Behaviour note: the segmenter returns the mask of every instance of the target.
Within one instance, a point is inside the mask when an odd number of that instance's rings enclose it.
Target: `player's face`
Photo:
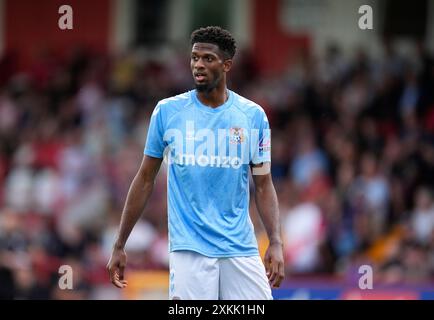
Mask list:
[[[227,60],[224,59],[217,45],[206,43],[195,43],[192,48],[191,57],[191,68],[196,89],[201,92],[209,92],[216,88],[222,80],[223,76],[223,73],[227,71]]]

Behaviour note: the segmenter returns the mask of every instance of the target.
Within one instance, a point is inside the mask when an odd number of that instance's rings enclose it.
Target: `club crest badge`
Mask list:
[[[245,137],[243,128],[233,127],[235,128],[230,128],[230,137],[229,135],[230,143],[233,144],[240,144],[244,142],[245,141]]]

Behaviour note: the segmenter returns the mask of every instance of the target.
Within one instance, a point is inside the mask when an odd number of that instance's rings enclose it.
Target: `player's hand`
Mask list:
[[[108,263],[107,268],[112,284],[119,288],[124,288],[127,286],[127,282],[124,278],[124,270],[126,265],[127,259],[126,253],[125,253],[124,249],[120,249],[114,248],[112,254]]]
[[[264,261],[268,279],[272,288],[278,288],[284,278],[284,264],[283,251],[283,247],[281,243],[273,243],[269,245],[269,246],[265,254]]]

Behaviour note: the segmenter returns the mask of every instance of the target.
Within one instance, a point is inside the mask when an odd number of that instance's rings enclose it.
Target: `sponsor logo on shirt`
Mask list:
[[[259,152],[269,152],[271,149],[271,140],[267,137],[265,137],[261,139],[259,143]]]
[[[213,156],[201,155],[197,156],[193,154],[180,154],[173,157],[170,162],[175,163],[181,165],[197,165],[203,167],[209,167],[228,168],[239,169],[243,163],[240,157],[234,157],[224,156],[223,157],[212,155]]]

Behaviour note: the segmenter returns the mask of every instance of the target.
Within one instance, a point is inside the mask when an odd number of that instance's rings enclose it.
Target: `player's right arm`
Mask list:
[[[127,283],[124,279],[124,271],[127,259],[124,248],[127,240],[134,226],[140,217],[152,192],[156,177],[163,159],[144,155],[141,165],[130,186],[122,214],[120,225],[116,240],[114,244],[111,256],[107,266],[111,282],[118,288],[122,288],[126,287]]]

